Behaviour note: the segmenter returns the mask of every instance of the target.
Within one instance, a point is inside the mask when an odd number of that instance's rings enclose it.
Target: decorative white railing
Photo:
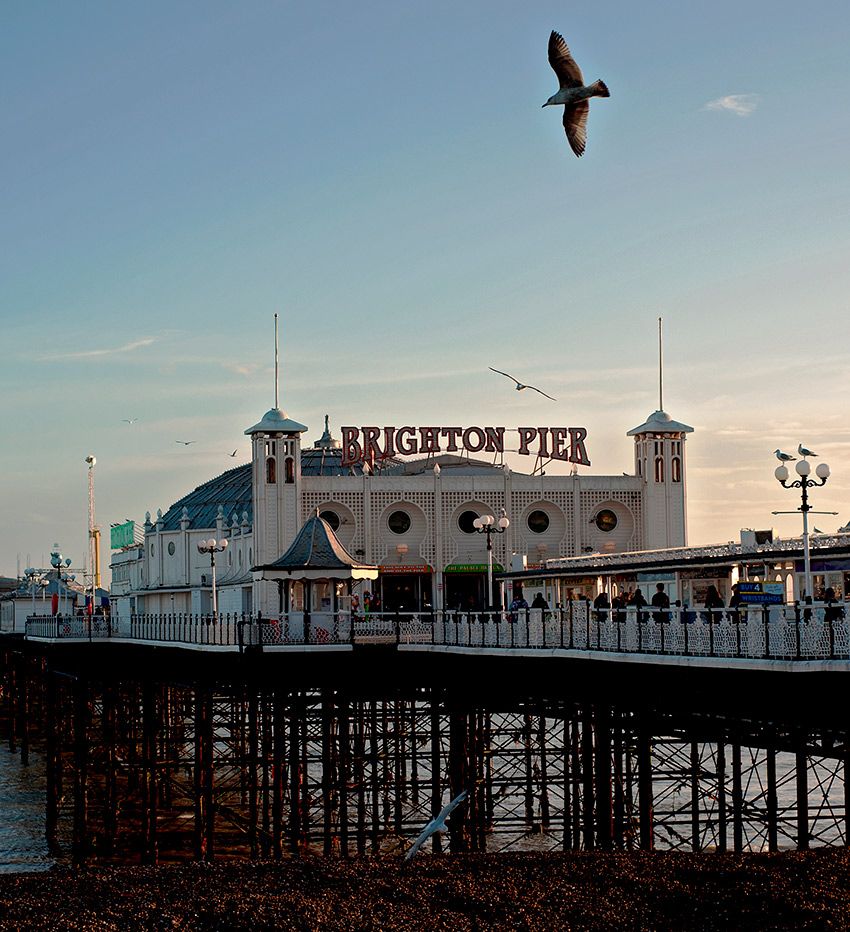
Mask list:
[[[682,608],[594,609],[588,601],[574,602],[562,609],[521,609],[515,612],[445,612],[351,614],[344,612],[287,613],[270,617],[237,614],[201,615],[178,614],[138,615],[117,618],[71,615],[30,616],[25,624],[27,638],[58,640],[96,640],[116,638],[144,643],[165,643],[259,649],[276,646],[361,644],[428,645],[469,649],[544,649],[706,657],[797,660],[818,659],[850,659],[850,627],[843,603],[826,603],[753,606],[716,610]]]

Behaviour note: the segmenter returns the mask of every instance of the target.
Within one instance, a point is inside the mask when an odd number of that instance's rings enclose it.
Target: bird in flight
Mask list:
[[[174,441],[179,444],[182,444],[187,446],[195,442],[194,440],[186,441],[178,440]]]
[[[134,423],[139,419],[137,418],[124,418],[126,419],[122,419],[122,422],[129,424],[127,425],[131,425]]]
[[[559,81],[559,91],[547,100],[543,106],[553,105],[564,105],[563,125],[571,148],[577,157],[582,157],[586,146],[586,128],[589,109],[589,97],[610,97],[610,93],[603,80],[598,80],[589,86],[585,86],[581,70],[573,58],[563,37],[557,31],[552,31],[548,42],[548,60]]]
[[[237,450],[235,449],[232,453],[228,454],[230,456],[228,457],[235,458],[237,455]]]
[[[774,452],[778,460],[783,463],[796,460],[796,457],[789,454],[783,452],[779,449],[776,449]]]
[[[817,457],[817,454],[805,448],[802,444],[798,444],[798,454],[804,458],[811,457]]]
[[[445,821],[451,812],[466,799],[468,793],[465,789],[453,800],[444,807],[438,815],[427,824],[422,832],[413,844],[405,856],[405,861],[410,860],[416,853],[425,841],[432,835],[437,832],[444,832],[448,830]]]
[[[507,373],[492,367],[487,367],[492,371],[506,377],[515,382],[515,387],[518,392],[527,388],[531,389],[543,395],[553,401],[557,400],[535,386],[522,383]]]

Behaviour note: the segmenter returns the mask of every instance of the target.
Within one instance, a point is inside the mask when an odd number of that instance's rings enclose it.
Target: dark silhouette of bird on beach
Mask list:
[[[571,148],[577,157],[581,157],[585,151],[587,134],[586,129],[589,110],[589,97],[610,97],[610,93],[603,80],[598,80],[589,86],[585,86],[581,70],[573,58],[565,41],[560,34],[553,30],[550,35],[548,47],[548,59],[559,80],[559,91],[547,100],[543,106],[564,104],[563,125]]]

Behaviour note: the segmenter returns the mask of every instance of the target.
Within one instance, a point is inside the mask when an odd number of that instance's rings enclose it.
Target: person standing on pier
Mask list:
[[[652,598],[651,606],[661,609],[669,609],[670,605],[670,601],[669,597],[664,590],[664,584],[659,582],[656,586],[656,591]],[[669,619],[669,612],[659,611],[654,616],[656,623],[666,623]]]
[[[705,617],[710,622],[720,620],[720,614],[725,605],[723,599],[717,589],[714,585],[709,585],[705,595],[704,607],[707,611]]]

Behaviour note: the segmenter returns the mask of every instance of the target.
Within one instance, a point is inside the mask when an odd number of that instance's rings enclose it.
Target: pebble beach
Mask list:
[[[152,867],[96,867],[80,871],[60,866],[44,872],[0,875],[0,929],[140,930],[145,929],[197,930],[264,929],[331,930],[480,930],[484,929],[563,930],[674,930],[850,929],[850,854],[844,848],[801,853],[731,855],[660,852],[425,856],[406,865],[386,858],[365,858],[348,862],[314,859],[254,863],[237,861]]]

